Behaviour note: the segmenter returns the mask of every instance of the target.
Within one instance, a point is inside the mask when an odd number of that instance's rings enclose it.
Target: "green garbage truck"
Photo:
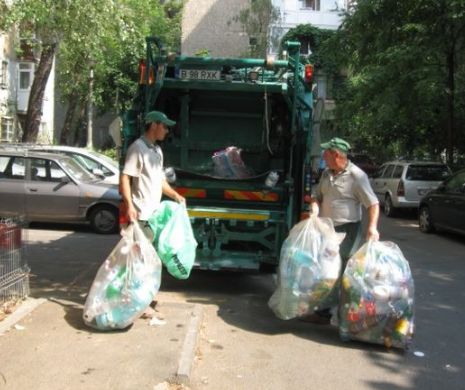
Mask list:
[[[121,163],[129,145],[144,132],[144,115],[151,110],[161,111],[177,122],[162,145],[168,178],[176,179],[170,184],[186,198],[188,212],[198,245],[195,266],[202,269],[257,270],[277,265],[282,244],[290,228],[301,219],[306,210],[304,196],[311,191],[312,95],[313,66],[300,62],[300,43],[286,42],[284,59],[274,60],[266,59],[194,57],[168,53],[157,38],[148,36],[146,58],[140,61],[139,68],[140,77],[137,95],[132,107],[123,114]]]

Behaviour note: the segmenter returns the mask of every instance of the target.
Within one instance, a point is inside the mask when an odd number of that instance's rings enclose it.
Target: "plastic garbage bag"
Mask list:
[[[214,164],[214,174],[219,177],[226,178],[236,178],[240,179],[247,178],[253,176],[253,171],[248,167],[244,163],[241,157],[241,152],[242,150],[234,146],[230,146],[223,150],[218,151],[212,156],[212,160]]]
[[[388,347],[407,348],[411,342],[414,331],[414,283],[408,262],[397,245],[392,242],[368,241],[349,260],[343,275],[339,311],[339,330],[341,338],[345,340],[351,339],[384,345]]]
[[[339,245],[344,236],[335,232],[331,219],[314,217],[302,221],[293,227],[283,244],[280,255],[278,282],[278,287],[267,304],[280,319],[289,319],[310,314],[319,309],[326,307],[326,300],[334,288],[341,269],[341,259],[339,253]]]
[[[123,230],[121,239],[98,270],[86,300],[83,313],[84,322],[91,327],[101,330],[123,329],[132,324],[134,320],[142,314],[150,304],[159,289],[161,280],[161,262],[153,246],[146,237],[137,223],[133,223]]]
[[[154,234],[154,245],[161,260],[171,275],[179,279],[188,279],[195,260],[197,243],[194,237],[189,217],[185,205],[170,201],[162,201],[158,209],[153,216],[149,218],[148,222]]]

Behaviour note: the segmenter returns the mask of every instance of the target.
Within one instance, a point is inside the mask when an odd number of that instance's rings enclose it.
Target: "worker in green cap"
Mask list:
[[[154,213],[160,205],[162,193],[177,202],[185,204],[185,199],[172,188],[166,179],[163,168],[163,153],[157,142],[164,140],[169,131],[169,127],[173,126],[177,123],[171,120],[163,113],[159,111],[151,111],[145,117],[146,128],[144,134],[129,146],[120,180],[122,197],[125,204],[127,217],[130,222],[138,223],[149,240],[153,241],[153,233],[147,221]],[[155,312],[150,306],[144,314],[144,318],[151,318]]]
[[[348,159],[347,155],[351,145],[343,139],[336,137],[325,143],[321,144],[326,167],[322,174],[319,182],[312,192],[310,200],[312,214],[332,219],[336,232],[345,233],[345,237],[340,246],[340,253],[343,264],[341,272],[344,271],[348,260],[362,244],[362,205],[367,209],[368,217],[368,222],[365,240],[379,240],[379,234],[377,226],[379,217],[379,202],[369,182],[368,176],[359,168]],[[329,323],[330,314],[328,310],[323,310],[303,320],[320,323]]]

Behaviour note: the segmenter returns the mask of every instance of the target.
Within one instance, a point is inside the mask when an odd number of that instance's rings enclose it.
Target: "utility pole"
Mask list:
[[[94,63],[90,60],[90,66],[89,85],[87,109],[87,142],[86,147],[89,149],[93,149],[93,94],[94,72]]]

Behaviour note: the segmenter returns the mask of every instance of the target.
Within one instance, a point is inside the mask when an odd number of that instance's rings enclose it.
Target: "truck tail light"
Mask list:
[[[139,84],[146,84],[146,75],[147,67],[146,63],[144,59],[140,59],[138,68],[139,70]],[[149,76],[149,77],[148,81],[150,85],[153,84],[155,79],[154,74],[153,67],[150,67]]]
[[[305,65],[304,76],[304,81],[309,84],[313,83],[312,82],[313,77],[314,69],[312,64],[307,64]]]
[[[139,62],[139,84],[145,84],[145,80],[146,66],[145,61],[144,59],[140,59]]]
[[[398,185],[397,192],[397,196],[405,196],[405,188],[403,180],[400,180]]]

